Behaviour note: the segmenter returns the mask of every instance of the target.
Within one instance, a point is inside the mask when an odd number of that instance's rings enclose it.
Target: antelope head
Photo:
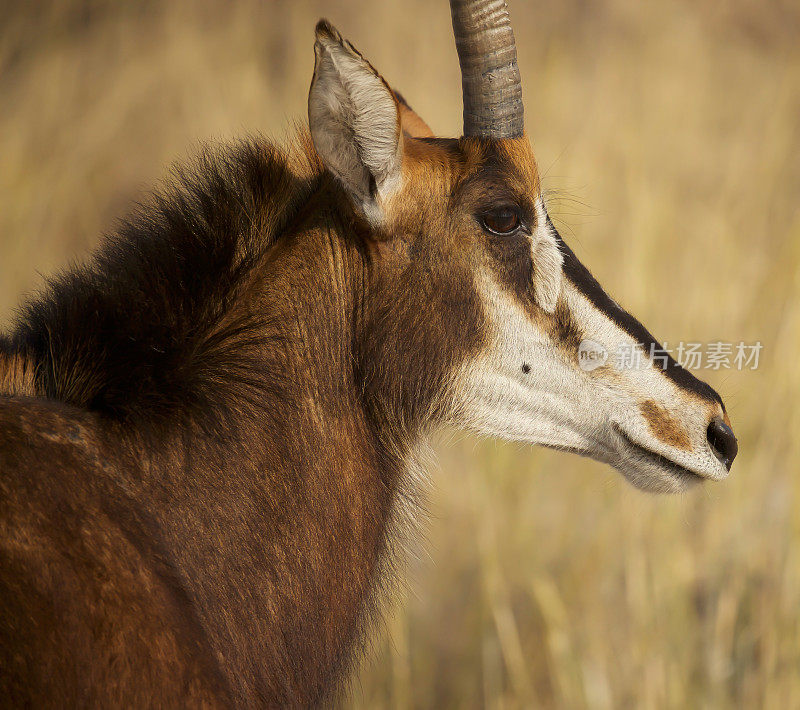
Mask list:
[[[346,196],[355,230],[370,256],[369,297],[355,358],[365,394],[376,414],[404,423],[421,420],[448,424],[485,434],[570,451],[611,464],[636,486],[651,491],[678,492],[703,479],[725,479],[738,448],[720,395],[670,358],[644,326],[608,296],[559,235],[548,216],[535,161],[524,127],[521,81],[506,0],[451,0],[452,19],[463,82],[464,137],[457,139],[434,138],[428,128],[361,55],[324,20],[317,27],[315,71],[309,98],[310,131],[317,153]],[[618,353],[636,352],[640,367],[623,367]]]

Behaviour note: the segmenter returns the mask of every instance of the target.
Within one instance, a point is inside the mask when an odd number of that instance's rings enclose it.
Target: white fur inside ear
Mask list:
[[[371,221],[378,216],[380,198],[385,198],[398,186],[401,170],[401,136],[397,104],[389,89],[368,63],[348,46],[327,35],[319,36],[315,45],[316,67],[309,97],[309,124],[314,145],[326,166],[342,183]]]
[[[534,270],[534,295],[539,306],[546,312],[554,313],[561,292],[563,273],[563,256],[556,239],[549,227],[547,215],[541,200],[537,199],[536,205],[537,221],[537,227],[532,238],[532,254]]]

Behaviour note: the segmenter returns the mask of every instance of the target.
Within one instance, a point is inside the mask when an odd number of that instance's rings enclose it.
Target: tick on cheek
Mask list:
[[[522,372],[525,374],[529,374],[531,369],[529,364],[525,363],[523,363],[522,368]]]

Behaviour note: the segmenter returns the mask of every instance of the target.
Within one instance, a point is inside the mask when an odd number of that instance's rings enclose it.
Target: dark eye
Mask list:
[[[521,217],[518,208],[511,206],[500,206],[487,211],[481,217],[482,226],[490,233],[498,235],[510,235],[519,229],[521,225]]]

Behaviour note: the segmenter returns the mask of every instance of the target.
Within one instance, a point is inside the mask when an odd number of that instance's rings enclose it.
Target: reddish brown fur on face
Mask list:
[[[537,227],[534,203],[540,189],[538,170],[527,137],[514,140],[492,142],[473,138],[456,141],[408,141],[404,169],[406,187],[390,205],[390,213],[400,231],[421,214],[417,205],[425,202],[425,193],[439,195],[440,199],[429,200],[432,205],[440,205],[446,197],[447,210],[439,227],[428,212],[424,212],[424,224],[433,225],[429,232],[429,240],[442,239],[450,264],[463,256],[470,265],[470,278],[474,278],[474,265],[479,265],[494,275],[496,282],[523,307],[529,317],[571,361],[575,360],[583,334],[564,300],[560,301],[552,313],[545,312],[535,301],[534,287],[537,276],[529,236],[493,238],[481,230],[477,218],[482,210],[493,205],[512,203],[521,206],[533,230]]]
[[[692,449],[691,440],[687,431],[680,421],[664,408],[652,400],[646,400],[639,405],[641,413],[654,436],[663,442],[671,446],[688,451]]]

